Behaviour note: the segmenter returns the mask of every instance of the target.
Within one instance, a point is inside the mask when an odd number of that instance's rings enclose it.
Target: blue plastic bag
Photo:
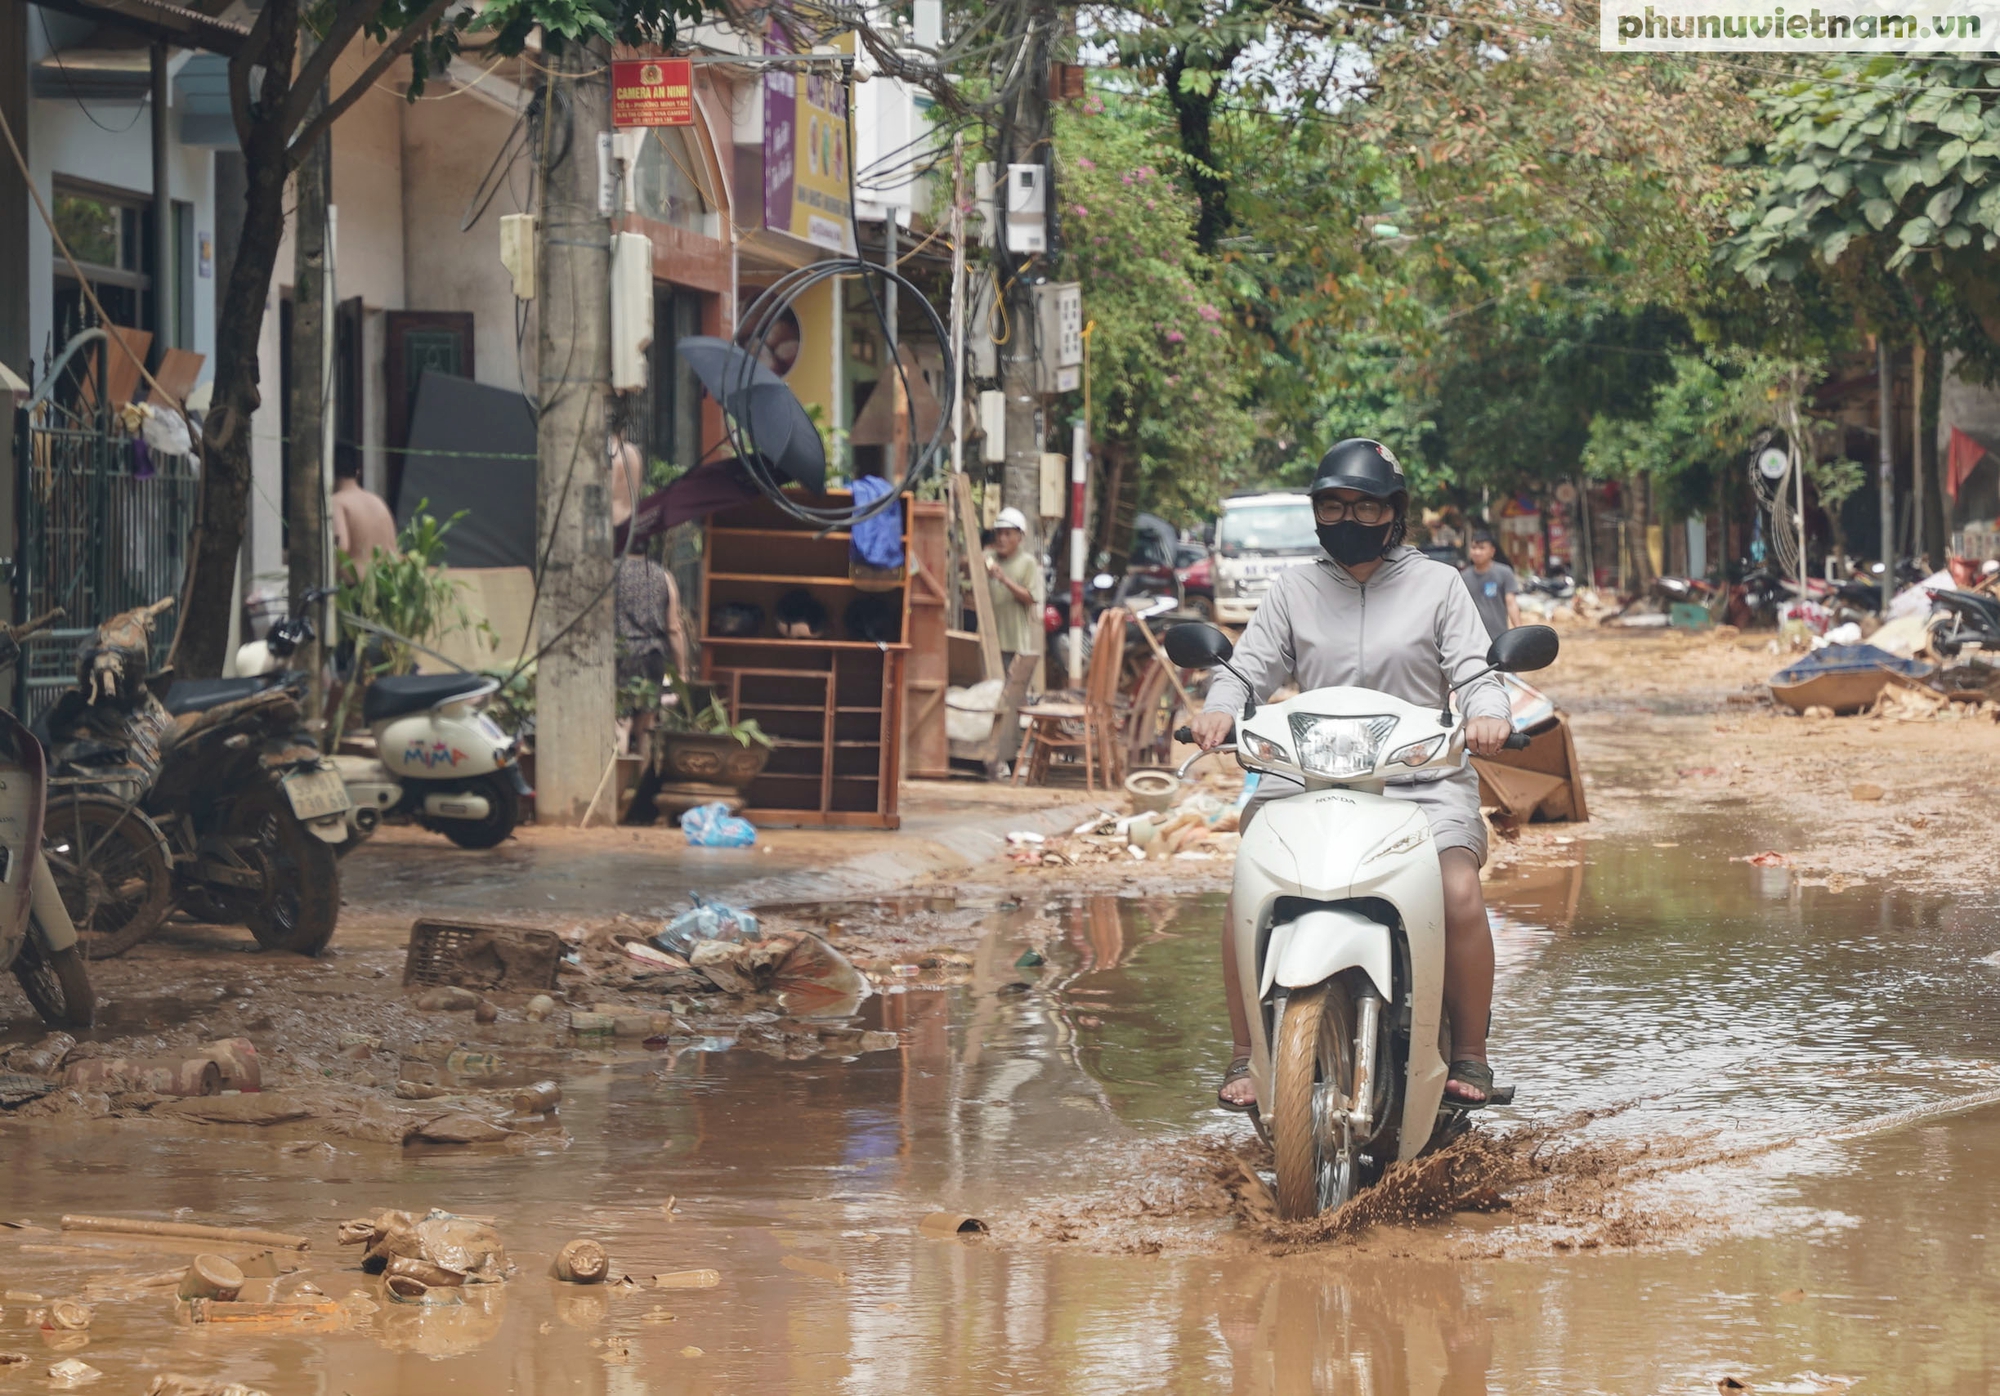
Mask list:
[[[682,814],[680,823],[691,845],[699,847],[745,847],[755,844],[756,830],[747,820],[731,815],[726,804],[717,802],[694,807]]]

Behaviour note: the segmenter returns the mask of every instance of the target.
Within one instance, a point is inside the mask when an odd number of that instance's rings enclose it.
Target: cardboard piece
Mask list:
[[[1501,808],[1518,821],[1587,822],[1589,817],[1583,781],[1567,719],[1558,713],[1530,731],[1530,746],[1520,750],[1504,750],[1491,757],[1473,757],[1471,764],[1479,776],[1481,804]]]

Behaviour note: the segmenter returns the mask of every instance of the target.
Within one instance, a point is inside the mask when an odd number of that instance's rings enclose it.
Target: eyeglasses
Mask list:
[[[1357,522],[1367,526],[1379,525],[1394,516],[1393,502],[1367,498],[1351,502],[1328,496],[1314,500],[1315,517],[1322,523],[1335,523],[1351,517]]]

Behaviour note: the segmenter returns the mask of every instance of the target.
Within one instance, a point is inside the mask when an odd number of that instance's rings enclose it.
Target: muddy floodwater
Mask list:
[[[2000,1104],[2000,1012],[2000,923],[1990,907],[1925,903],[1864,886],[1803,886],[1790,870],[1729,860],[1757,848],[1742,831],[1691,827],[1636,844],[1581,838],[1493,885],[1501,967],[1495,1058],[1521,1104],[1484,1122],[1497,1133],[1555,1127],[1542,1146],[1645,1150],[1660,1162],[1534,1223],[1500,1209],[1278,1256],[1214,1207],[1175,1215],[1177,1143],[1245,1129],[1211,1107],[1228,1044],[1213,959],[1220,898],[988,901],[971,983],[885,993],[868,1002],[862,1025],[899,1033],[898,1051],[790,1062],[711,1040],[694,1052],[612,1054],[563,1081],[566,1146],[415,1152],[349,1142],[286,1153],[283,1132],[51,1121],[0,1127],[0,1217],[53,1229],[64,1212],[105,1212],[277,1228],[309,1235],[308,1278],[330,1297],[382,1292],[334,1242],[338,1222],[382,1208],[444,1208],[494,1219],[520,1272],[447,1308],[386,1305],[335,1331],[224,1332],[178,1326],[165,1296],[103,1300],[85,1345],[58,1351],[22,1322],[28,1303],[0,1301],[0,1347],[33,1359],[0,1372],[0,1392],[48,1390],[47,1363],[73,1355],[106,1373],[95,1390],[135,1394],[158,1371],[224,1378],[278,1393],[1081,1392],[1713,1392],[1729,1376],[1762,1391],[1977,1392],[2000,1384]],[[56,1297],[172,1265],[172,1257],[93,1249],[73,1235],[0,1231],[4,1289]],[[546,1278],[552,1253],[581,1234],[601,1239],[636,1288],[575,1288]],[[919,1234],[919,1217],[940,1209],[988,1218],[991,1237],[951,1241]],[[713,1288],[654,1289],[655,1274],[714,1269]],[[1158,1216],[1117,1204],[1152,1189]],[[1073,1232],[1060,1218],[1123,1217]],[[1016,968],[1031,943],[1048,962]]]

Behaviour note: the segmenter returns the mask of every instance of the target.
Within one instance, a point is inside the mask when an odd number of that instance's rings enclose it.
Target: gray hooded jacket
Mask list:
[[[1304,690],[1335,686],[1366,687],[1415,704],[1443,707],[1448,701],[1448,683],[1484,668],[1490,637],[1457,571],[1405,545],[1390,550],[1365,584],[1327,557],[1283,572],[1275,579],[1235,649],[1231,662],[1254,684],[1260,701],[1290,681]],[[1487,676],[1458,691],[1458,709],[1468,717],[1510,718],[1511,703],[1498,677]],[[1217,669],[1204,705],[1205,711],[1242,712],[1244,684],[1226,670]]]

